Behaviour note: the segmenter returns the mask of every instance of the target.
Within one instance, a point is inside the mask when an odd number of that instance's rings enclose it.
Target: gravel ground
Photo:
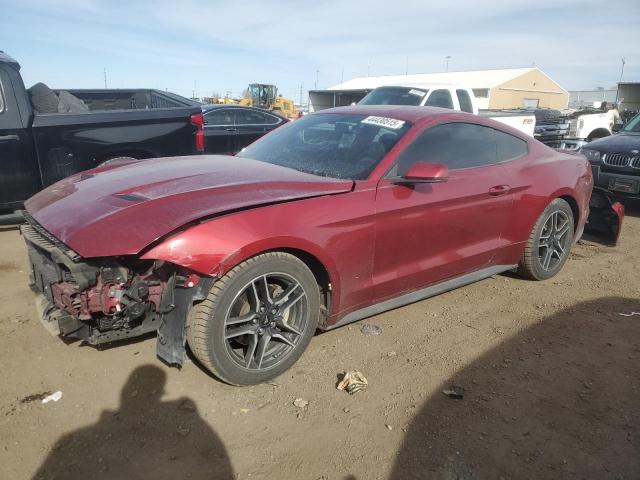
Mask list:
[[[49,335],[36,319],[32,292],[27,288],[26,252],[17,231],[0,231],[0,363],[4,366],[0,394],[0,479],[53,478],[137,478],[348,479],[563,478],[640,479],[640,207],[630,208],[619,246],[611,248],[587,240],[576,246],[561,275],[542,283],[502,275],[314,337],[306,354],[291,370],[270,384],[241,388],[227,386],[210,377],[190,359],[181,371],[167,367],[156,359],[153,336],[101,349],[76,343],[66,343]],[[335,388],[339,373],[354,369],[364,372],[370,388],[351,396]],[[377,337],[360,333],[363,324],[374,324],[383,330]],[[61,390],[61,400],[42,404],[41,395]],[[450,398],[442,392],[456,385],[464,398]],[[304,408],[293,404],[297,398],[309,402]]]

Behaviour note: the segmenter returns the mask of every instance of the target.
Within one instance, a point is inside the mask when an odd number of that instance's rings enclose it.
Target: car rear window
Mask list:
[[[365,96],[359,103],[361,105],[406,105],[419,106],[429,91],[425,89],[406,87],[378,87]]]

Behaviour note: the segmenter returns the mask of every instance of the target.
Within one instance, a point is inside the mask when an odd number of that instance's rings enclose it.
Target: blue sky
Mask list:
[[[325,88],[357,76],[404,73],[408,56],[409,74],[444,71],[446,56],[451,56],[449,70],[538,66],[568,90],[613,86],[620,76],[621,57],[626,57],[624,80],[640,80],[639,1],[508,0],[439,2],[412,0],[391,2],[354,0],[310,2],[291,0],[195,1],[9,0],[0,0],[0,48],[18,60],[27,86],[42,80],[53,88],[102,88],[105,67],[109,88],[142,87],[161,88],[190,97],[195,88],[200,97],[229,91],[238,96],[249,82],[275,83],[283,94],[299,101],[301,83],[305,91],[315,87],[317,70],[318,88]]]

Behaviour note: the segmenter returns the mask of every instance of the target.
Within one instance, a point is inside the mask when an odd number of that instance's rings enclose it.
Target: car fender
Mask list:
[[[373,264],[375,188],[366,191],[348,193],[353,196],[351,202],[345,203],[342,194],[249,209],[212,218],[173,234],[144,250],[141,259],[163,260],[192,270],[200,274],[219,278],[243,261],[267,251],[281,250],[298,251],[313,257],[324,267],[331,283],[332,298],[331,305],[331,314],[369,301]]]

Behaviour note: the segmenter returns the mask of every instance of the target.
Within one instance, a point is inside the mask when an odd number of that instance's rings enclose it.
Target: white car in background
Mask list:
[[[495,110],[479,110],[475,96],[469,87],[446,84],[424,84],[416,85],[408,84],[406,85],[392,85],[378,87],[367,94],[358,104],[363,105],[403,105],[430,106],[462,111],[490,118],[517,129],[530,136],[534,137],[535,121],[535,115],[526,113]]]

